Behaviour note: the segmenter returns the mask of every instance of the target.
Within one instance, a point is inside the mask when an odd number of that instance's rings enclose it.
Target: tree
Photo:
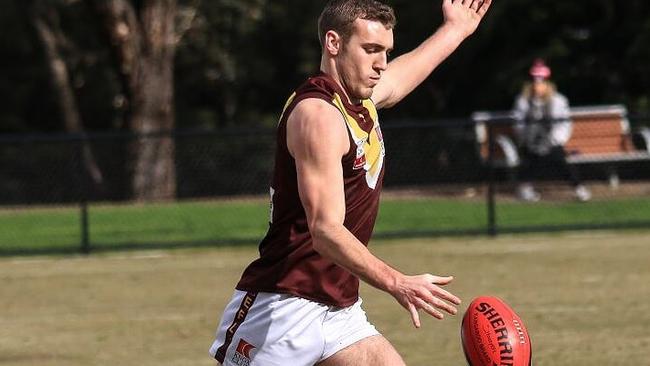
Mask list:
[[[84,128],[64,55],[63,50],[73,48],[70,42],[61,30],[58,10],[53,4],[38,0],[29,0],[27,10],[28,16],[35,31],[36,37],[42,45],[50,77],[50,81],[64,124],[64,130],[69,133],[81,135],[81,155],[82,163],[96,186],[100,186],[103,182],[103,175],[97,164],[90,146],[84,134]]]
[[[177,41],[176,27],[177,5],[175,0],[149,0],[139,1],[117,0],[89,0],[101,21],[102,27],[108,37],[113,51],[115,68],[121,77],[123,91],[127,105],[127,124],[135,136],[129,150],[132,178],[132,195],[137,200],[148,200],[171,199],[175,197],[176,183],[174,156],[175,145],[173,139],[168,133],[174,130],[174,97],[173,78],[174,58]]]

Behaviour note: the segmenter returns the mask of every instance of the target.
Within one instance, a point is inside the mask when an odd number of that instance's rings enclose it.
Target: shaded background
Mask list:
[[[650,109],[649,93],[650,75],[650,4],[643,0],[581,0],[568,2],[520,0],[495,1],[485,23],[416,92],[395,108],[384,113],[384,121],[405,118],[467,117],[475,109],[509,109],[533,58],[544,57],[552,67],[554,79],[574,105],[624,103],[632,113],[647,113]],[[272,126],[287,95],[318,66],[320,51],[316,35],[316,19],[325,1],[287,1],[243,0],[179,1],[175,6],[176,47],[174,62],[175,128],[193,128],[218,129],[231,126]],[[112,58],[111,45],[94,1],[64,0],[5,1],[0,19],[3,31],[0,35],[0,96],[0,133],[53,132],[65,130],[48,71],[46,53],[34,30],[33,7],[39,7],[61,38],[59,49],[68,70],[84,129],[91,131],[108,131],[128,128],[124,115],[127,109],[118,71]],[[440,1],[389,1],[396,9],[399,23],[396,30],[396,56],[415,47],[441,23]],[[124,1],[125,6],[132,6],[136,13],[152,3],[164,3],[169,1]]]
[[[91,241],[101,247],[230,243],[234,241],[256,242],[264,232],[268,189],[274,146],[274,128],[287,96],[319,66],[320,53],[315,24],[325,1],[213,0],[9,0],[0,13],[0,209],[0,250],[12,254],[14,249],[64,248],[89,250]],[[650,124],[650,3],[644,0],[570,1],[496,0],[478,30],[416,90],[395,108],[381,112],[387,151],[387,199],[381,209],[377,233],[387,236],[483,233],[494,226],[494,204],[487,215],[485,201],[490,176],[497,199],[499,224],[509,231],[649,227],[650,155],[633,162],[583,164],[578,169],[594,193],[594,202],[582,206],[572,201],[570,188],[552,172],[541,187],[546,202],[532,207],[515,201],[508,172],[500,170],[492,174],[479,156],[475,124],[469,117],[474,110],[509,110],[534,58],[543,57],[552,68],[554,80],[573,106],[621,104],[627,108],[633,133]],[[408,52],[436,30],[442,21],[441,1],[389,1],[398,15],[395,56]],[[613,170],[618,174],[615,185],[607,182]],[[255,203],[239,202],[253,197]]]

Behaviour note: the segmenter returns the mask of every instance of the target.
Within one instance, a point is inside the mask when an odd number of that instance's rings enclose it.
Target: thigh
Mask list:
[[[390,343],[382,335],[376,335],[361,340],[343,349],[316,365],[321,366],[358,366],[362,365],[385,366],[401,366],[405,365],[401,357]]]
[[[308,300],[287,295],[266,293],[248,293],[236,290],[231,303],[227,306],[217,331],[216,338],[209,352],[219,362],[225,366],[266,366],[287,365],[306,366],[315,364],[322,354],[324,342],[321,331],[321,326],[328,307]]]

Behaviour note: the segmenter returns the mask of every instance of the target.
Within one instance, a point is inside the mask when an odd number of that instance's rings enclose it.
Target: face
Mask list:
[[[549,88],[548,83],[544,80],[534,80],[532,85],[532,89],[534,96],[541,97],[545,96],[547,93]]]
[[[373,88],[379,83],[382,73],[388,68],[388,57],[393,48],[393,29],[388,29],[380,22],[357,19],[353,25],[353,31],[349,39],[345,41],[336,60],[337,68],[341,82],[348,93],[350,98],[354,100],[370,98],[373,92]]]

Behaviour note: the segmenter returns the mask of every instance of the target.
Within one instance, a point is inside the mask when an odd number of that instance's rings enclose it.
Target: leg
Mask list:
[[[287,365],[304,366],[313,365],[322,358],[324,338],[321,329],[323,321],[330,307],[304,299],[284,294],[243,292],[236,290],[231,301],[227,306],[217,331],[216,338],[210,350],[210,355],[224,366],[239,366],[243,365],[260,366],[274,366]]]
[[[531,202],[536,202],[540,200],[541,196],[533,187],[532,182],[538,173],[539,165],[539,160],[538,156],[532,153],[524,147],[520,152],[520,165],[517,174],[517,195],[521,200]]]
[[[576,168],[573,166],[569,165],[566,159],[566,154],[562,146],[555,146],[549,155],[552,164],[556,164],[560,171],[564,179],[569,181],[574,189],[575,197],[580,201],[589,201],[591,198],[591,193],[589,189],[582,184]]]
[[[316,365],[318,366],[355,366],[362,365],[385,366],[404,366],[405,364],[401,357],[390,343],[382,335],[376,335],[359,341],[343,349]]]
[[[566,154],[562,146],[554,146],[551,151],[549,155],[550,160],[548,165],[552,164],[556,165],[565,180],[569,181],[574,188],[579,186],[581,183],[579,176],[576,169],[572,166],[567,163],[566,158]]]
[[[519,183],[530,183],[535,180],[536,176],[536,170],[538,165],[536,155],[532,154],[527,148],[523,147],[520,151],[520,165],[517,172],[517,179]]]

